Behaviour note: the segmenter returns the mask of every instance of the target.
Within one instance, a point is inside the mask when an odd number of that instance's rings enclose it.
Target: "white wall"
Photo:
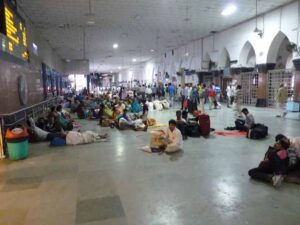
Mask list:
[[[238,62],[230,67],[251,66],[256,60],[256,64],[272,63],[276,63],[276,59],[281,43],[281,34],[284,34],[283,39],[286,35],[290,42],[299,44],[299,32],[298,28],[299,22],[299,1],[295,1],[290,4],[260,16],[257,21],[259,29],[264,31],[262,38],[253,32],[256,24],[255,19],[250,20],[226,30],[190,43],[175,50],[173,56],[171,51],[167,52],[167,57],[163,56],[150,60],[151,63],[154,63],[155,73],[159,72],[163,73],[167,71],[170,75],[174,74],[181,68],[193,69],[200,71],[202,66],[207,68],[207,63],[202,64],[202,60],[207,62],[207,55],[213,61],[217,63],[219,68],[224,67],[224,51],[227,50],[229,55],[230,60],[238,60]],[[133,74],[134,79],[145,80],[151,80],[151,74],[145,70],[147,63],[134,66],[128,70],[123,71],[119,76],[119,80],[127,80],[131,78],[130,74]],[[255,52],[255,56],[251,55],[247,64],[241,62],[249,56],[249,52],[241,52],[247,40],[253,47]],[[184,55],[189,52],[188,56]],[[203,50],[202,48],[203,41]]]

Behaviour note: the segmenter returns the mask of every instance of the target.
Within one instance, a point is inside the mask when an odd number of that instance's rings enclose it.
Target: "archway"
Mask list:
[[[220,56],[219,59],[218,67],[221,69],[228,68],[230,67],[230,56],[226,48],[225,47],[222,51]]]
[[[244,45],[241,51],[239,58],[239,66],[243,67],[247,67],[254,68],[256,64],[256,56],[255,51],[252,45],[248,40]]]
[[[201,69],[204,70],[210,70],[210,67],[211,59],[210,55],[206,52],[204,56],[203,57],[201,65]]]
[[[288,61],[292,56],[292,51],[289,47],[291,43],[290,42],[286,35],[282,32],[280,30],[274,38],[270,46],[267,57],[267,63],[274,63],[275,65],[275,69],[286,69],[288,62]]]

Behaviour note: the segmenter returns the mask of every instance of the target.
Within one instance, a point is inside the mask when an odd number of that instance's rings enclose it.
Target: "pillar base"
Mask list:
[[[259,98],[261,99],[257,99],[256,107],[267,107],[267,103],[266,99]]]

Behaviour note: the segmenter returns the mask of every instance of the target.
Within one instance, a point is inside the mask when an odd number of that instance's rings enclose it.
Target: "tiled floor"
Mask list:
[[[202,224],[209,225],[276,224],[299,225],[300,185],[286,184],[277,191],[270,185],[248,179],[247,171],[258,164],[267,148],[273,141],[276,134],[280,132],[290,136],[300,136],[300,122],[297,118],[298,114],[289,114],[286,119],[275,118],[276,113],[274,109],[250,108],[258,122],[265,123],[269,128],[270,135],[266,140],[255,141],[240,137],[225,137],[212,135],[208,138],[190,138],[184,142],[184,151],[173,155],[159,155],[145,153],[136,149],[149,143],[149,132],[120,131],[108,128],[100,128],[96,122],[81,121],[85,128],[110,134],[110,142],[71,147],[52,148],[46,143],[42,143],[30,145],[30,157],[24,161],[14,162],[4,160],[0,162],[0,225],[193,225]],[[224,108],[220,110],[209,111],[214,129],[222,129],[233,124],[234,118],[231,109]],[[175,110],[149,113],[165,125],[170,118],[174,118]]]

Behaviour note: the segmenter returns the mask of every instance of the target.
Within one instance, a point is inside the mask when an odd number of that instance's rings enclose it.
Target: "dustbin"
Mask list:
[[[11,129],[7,129],[6,132],[5,136],[7,144],[8,150],[8,155],[10,160],[19,160],[24,159],[28,157],[28,133],[27,129],[22,127],[18,127],[18,128]]]

